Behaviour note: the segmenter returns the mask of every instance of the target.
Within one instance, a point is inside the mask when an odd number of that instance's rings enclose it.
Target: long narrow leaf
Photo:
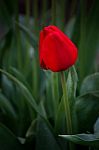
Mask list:
[[[25,33],[28,38],[27,38],[32,46],[34,47],[32,48],[37,48],[37,38],[34,36],[33,35],[31,32],[32,31],[28,31],[30,30],[22,24],[17,22],[16,21],[16,25],[24,32],[22,33]]]
[[[36,103],[32,95],[29,91],[25,85],[24,87],[24,84],[18,80],[16,79],[18,78],[16,78],[7,72],[1,69],[0,68],[0,72],[1,72],[6,75],[6,76],[17,84],[21,90],[23,95],[25,96],[29,104],[31,104],[31,107],[37,112],[41,115],[39,111],[38,105]]]
[[[21,144],[18,140],[16,136],[6,127],[4,125],[0,124],[0,149],[3,150],[9,150],[7,149],[11,150],[13,149],[16,150],[23,150],[23,146]]]
[[[61,135],[59,136],[65,139],[78,144],[90,146],[99,147],[99,139],[94,136],[96,135],[92,134],[78,134],[74,135]]]

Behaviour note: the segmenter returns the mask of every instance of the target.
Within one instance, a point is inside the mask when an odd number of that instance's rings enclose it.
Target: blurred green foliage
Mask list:
[[[99,127],[96,131],[95,121],[99,125],[96,121],[99,116],[99,41],[99,0],[62,0],[54,0],[50,1],[44,0],[36,0],[32,1],[26,0],[25,1],[19,0],[12,1],[2,0],[0,2],[0,150],[6,150],[11,149],[22,150],[62,150],[69,149],[67,140],[83,145],[87,145],[84,149],[88,150],[91,145],[90,150],[99,149],[99,133]],[[51,72],[42,70],[39,65],[38,50],[39,33],[42,28],[43,27],[50,24],[55,24],[71,38],[78,48],[79,57],[75,67],[70,68],[66,73],[68,95],[71,106],[73,129],[73,136],[67,135],[65,140],[57,135],[63,134],[67,134],[65,119],[65,112],[62,94],[62,90],[60,76],[58,72],[53,78]],[[75,149],[83,149],[83,147],[75,144]],[[79,134],[84,133],[86,134]]]

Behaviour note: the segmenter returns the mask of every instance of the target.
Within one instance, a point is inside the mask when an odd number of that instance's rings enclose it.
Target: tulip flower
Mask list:
[[[48,70],[48,69],[54,72],[57,72],[65,70],[72,66],[76,62],[77,58],[78,51],[77,53],[77,48],[71,40],[59,29],[55,26],[51,25],[49,26],[44,28],[40,33],[40,39],[39,48],[40,62],[40,66],[44,69]]]

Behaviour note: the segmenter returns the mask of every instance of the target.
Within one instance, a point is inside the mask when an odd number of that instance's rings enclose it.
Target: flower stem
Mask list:
[[[67,134],[73,134],[72,124],[72,120],[71,115],[70,106],[68,97],[66,84],[65,73],[63,72],[61,72],[61,80],[63,92],[63,99],[65,111],[66,123],[67,130]],[[69,144],[69,146],[70,150],[74,150],[74,143],[73,145],[70,141]]]
[[[58,74],[52,73],[51,72],[51,76],[52,88],[52,96],[53,104],[54,114],[55,120],[56,122],[57,111],[59,99],[59,93],[58,80]]]

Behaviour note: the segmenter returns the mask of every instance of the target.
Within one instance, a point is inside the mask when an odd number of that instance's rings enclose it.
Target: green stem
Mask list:
[[[52,96],[53,104],[54,112],[55,120],[56,122],[57,111],[59,98],[59,94],[58,81],[58,74],[52,73],[51,72],[51,76],[52,88]]]
[[[66,122],[67,130],[67,134],[73,134],[72,123],[71,113],[69,101],[68,97],[66,84],[65,73],[63,72],[61,72],[61,80],[63,92],[63,99],[65,111]],[[70,150],[74,150],[75,148],[73,143],[69,142],[69,146]]]

